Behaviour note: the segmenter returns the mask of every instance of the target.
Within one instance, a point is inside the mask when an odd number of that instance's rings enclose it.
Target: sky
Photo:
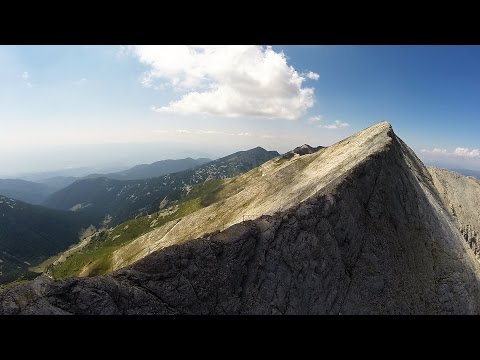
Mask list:
[[[119,46],[86,46],[0,46],[0,176],[6,177],[31,172],[83,167],[121,168],[168,158],[197,157],[217,157],[259,146],[282,153],[302,144],[327,146],[377,122],[387,120],[393,125],[395,131],[425,163],[450,168],[480,169],[480,46]]]

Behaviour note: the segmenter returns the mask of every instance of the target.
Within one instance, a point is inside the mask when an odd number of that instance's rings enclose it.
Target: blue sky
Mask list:
[[[480,169],[480,121],[480,46],[292,46],[217,48],[182,48],[103,46],[0,46],[0,110],[1,142],[0,175],[83,166],[126,166],[168,158],[191,156],[215,157],[257,146],[284,152],[304,143],[315,145],[329,145],[382,119],[391,122],[397,134],[412,147],[425,162],[448,167]]]

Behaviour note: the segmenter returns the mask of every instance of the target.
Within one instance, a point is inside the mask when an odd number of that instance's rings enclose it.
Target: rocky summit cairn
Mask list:
[[[159,228],[140,238],[134,246],[154,245],[155,253],[129,253],[135,262],[129,266],[124,256],[124,267],[106,276],[55,281],[44,277],[0,292],[0,314],[478,314],[480,310],[480,265],[438,192],[429,172],[408,146],[394,134],[390,124],[381,122],[338,143],[313,153],[286,159],[274,159],[240,177],[244,188],[237,194],[187,216],[168,229]],[[256,214],[253,220],[241,220],[242,213]],[[228,226],[220,232],[222,222]]]

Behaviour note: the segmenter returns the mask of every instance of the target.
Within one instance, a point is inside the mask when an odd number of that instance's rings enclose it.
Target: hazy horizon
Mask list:
[[[480,111],[477,96],[480,91],[480,46],[151,46],[0,46],[0,125],[2,129],[0,177],[13,177],[28,173],[82,168],[117,169],[168,159],[208,157],[213,159],[258,146],[283,153],[303,144],[328,146],[379,121],[388,120],[398,135],[407,142],[425,163],[450,168],[480,170],[480,148],[478,141]]]

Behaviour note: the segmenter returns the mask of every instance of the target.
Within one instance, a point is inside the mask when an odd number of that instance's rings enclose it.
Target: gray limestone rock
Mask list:
[[[45,277],[0,292],[0,314],[478,314],[480,310],[480,265],[458,229],[454,219],[445,206],[427,170],[411,150],[396,136],[388,124],[382,123],[376,139],[382,146],[327,183],[312,195],[284,210],[235,224],[224,230],[163,248],[110,275],[54,281]],[[355,142],[348,139],[341,146],[355,146]]]

